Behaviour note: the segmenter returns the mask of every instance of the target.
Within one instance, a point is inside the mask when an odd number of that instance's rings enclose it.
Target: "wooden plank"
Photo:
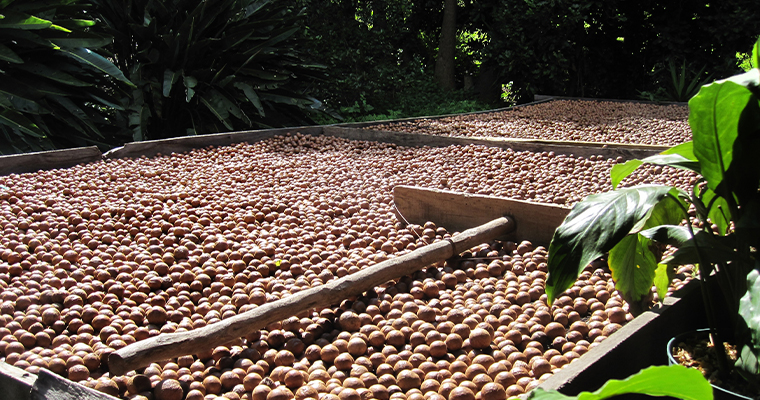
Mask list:
[[[362,140],[379,142],[394,143],[401,146],[416,147],[424,146],[443,147],[454,145],[478,145],[511,149],[515,151],[547,152],[584,157],[601,155],[607,158],[614,158],[621,157],[625,160],[637,158],[643,158],[657,154],[669,148],[669,146],[636,145],[628,144],[611,144],[587,142],[574,142],[522,139],[498,138],[482,138],[460,137],[365,129],[325,126],[323,134],[353,140]]]
[[[128,143],[124,146],[108,151],[104,156],[110,159],[146,156],[152,157],[160,153],[164,154],[179,153],[209,146],[224,146],[237,143],[246,142],[252,143],[288,133],[300,132],[304,134],[317,135],[322,132],[322,126],[308,126],[306,127],[298,127],[274,129],[232,132],[182,137],[158,140]]]
[[[10,365],[0,360],[0,391],[0,398],[5,399],[11,399],[26,400],[30,399],[30,395],[31,389],[37,378],[37,376],[21,369]]]
[[[17,174],[21,173],[34,172],[41,170],[68,168],[78,164],[94,162],[102,160],[102,154],[96,146],[59,150],[21,154],[11,155],[0,157],[0,175]]]
[[[117,400],[119,399],[104,393],[84,386],[61,377],[45,369],[41,369],[38,374],[38,378],[32,388],[31,393],[30,400]]]
[[[334,305],[344,299],[359,295],[375,287],[422,269],[437,262],[451,258],[479,244],[489,241],[510,231],[515,226],[509,218],[500,217],[481,226],[467,230],[446,240],[433,243],[401,256],[384,261],[350,275],[328,282],[323,285],[305,290],[213,324],[192,331],[158,335],[129,345],[112,353],[108,358],[109,371],[115,375],[122,375],[131,370],[148,365],[153,361],[162,360],[199,352],[244,336],[269,324],[314,308]]]
[[[562,223],[569,212],[570,208],[554,205],[490,196],[460,193],[435,189],[406,186],[395,186],[393,193],[395,210],[400,220],[415,224],[421,224],[431,221],[451,232],[461,231],[468,228],[505,215],[509,216],[515,221],[516,229],[500,239],[519,240],[530,240],[537,244],[545,245],[549,243],[556,228]]]

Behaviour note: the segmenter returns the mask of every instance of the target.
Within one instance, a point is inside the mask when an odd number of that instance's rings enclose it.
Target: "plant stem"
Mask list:
[[[720,340],[717,329],[717,320],[713,304],[712,294],[707,285],[711,270],[705,262],[702,255],[702,251],[695,236],[691,222],[688,217],[688,210],[685,210],[681,202],[676,203],[687,213],[686,224],[695,247],[699,261],[699,269],[700,277],[702,281],[700,285],[703,301],[710,331],[710,338],[715,348],[719,372],[720,375],[725,376],[728,372],[728,358],[722,340]],[[726,271],[720,271],[722,274]],[[706,225],[706,221],[702,221]]]

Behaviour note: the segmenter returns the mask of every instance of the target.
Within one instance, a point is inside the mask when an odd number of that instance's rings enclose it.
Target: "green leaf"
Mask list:
[[[689,230],[686,227],[678,225],[661,225],[638,232],[643,236],[651,240],[664,244],[671,245],[678,248],[688,241],[691,237]]]
[[[751,351],[753,358],[743,353],[740,362],[743,369],[751,371],[757,371],[758,367],[757,361],[760,357],[760,271],[753,269],[747,276],[747,291],[740,300],[739,309],[739,314],[746,324],[750,331],[751,339],[751,346],[747,350]]]
[[[760,68],[760,39],[758,39],[755,43],[753,47],[752,54],[752,64],[753,68]]]
[[[258,111],[260,116],[265,116],[265,113],[263,107],[259,98],[252,86],[249,84],[241,82],[235,82],[233,86],[243,91],[247,99],[255,106]]]
[[[50,21],[57,25],[65,28],[71,30],[79,30],[82,28],[86,28],[91,27],[96,25],[95,21],[91,20],[77,19],[54,19]]]
[[[651,248],[651,240],[640,234],[633,234],[625,237],[612,248],[609,252],[608,262],[616,288],[628,302],[637,302],[649,295],[652,287],[657,265],[657,260]]]
[[[53,68],[47,65],[39,63],[27,63],[24,67],[25,71],[71,86],[80,87],[92,86],[90,83],[84,82],[65,72],[60,69]]]
[[[611,174],[611,180],[613,189],[618,187],[619,183],[644,163],[665,166],[670,166],[675,168],[687,170],[695,172],[699,174],[699,164],[693,152],[693,142],[689,141],[673,147],[659,154],[645,158],[641,160],[637,159],[630,160],[622,164],[617,164],[612,167]]]
[[[555,230],[549,249],[548,267],[549,271],[546,283],[546,292],[550,303],[561,293],[571,286],[585,267],[591,262],[605,254],[630,233],[641,229],[658,203],[667,196],[678,193],[676,189],[665,186],[653,185],[643,185],[638,187],[621,189],[614,191],[590,196],[575,205],[560,227]]]
[[[127,84],[132,87],[136,86],[125,77],[123,73],[107,59],[88,49],[84,48],[75,48],[73,49],[60,49],[60,51],[72,58],[87,66],[104,74],[109,75]]]
[[[611,181],[613,189],[616,189],[619,183],[623,180],[642,165],[644,161],[637,159],[629,160],[622,164],[617,164],[612,167],[611,172]]]
[[[18,64],[23,64],[24,60],[19,57],[16,53],[6,46],[0,43],[0,60]]]
[[[186,102],[190,103],[190,101],[193,97],[195,93],[195,92],[194,88],[198,85],[198,81],[195,77],[189,76],[183,76],[183,83],[186,89]]]
[[[167,68],[164,72],[163,88],[162,92],[164,97],[169,97],[170,95],[173,84],[177,82],[180,76],[182,76],[183,72],[182,70],[175,72]]]
[[[735,260],[739,258],[735,249],[735,240],[730,236],[723,237],[717,236],[713,236],[703,231],[697,231],[695,236],[687,241],[681,246],[670,256],[663,260],[662,263],[674,266],[690,264],[698,264],[703,263],[712,264],[723,263]]]
[[[701,173],[705,178],[710,189],[724,196],[728,193],[732,193],[738,188],[734,187],[721,188],[722,185],[736,186],[735,182],[727,181],[727,172],[734,158],[734,144],[739,136],[741,130],[746,129],[747,119],[755,117],[757,113],[746,113],[745,109],[751,106],[758,109],[757,100],[748,86],[756,86],[760,80],[760,70],[754,69],[749,72],[703,86],[697,95],[689,101],[690,112],[689,121],[692,130],[694,146],[694,153],[700,163]],[[756,181],[753,191],[757,189]]]
[[[9,110],[2,110],[0,113],[0,123],[20,131],[37,138],[44,138],[44,133],[39,128],[38,126],[19,113]]]
[[[661,302],[667,295],[668,289],[671,281],[670,272],[673,268],[665,264],[658,264],[655,273],[654,280],[654,284],[656,288],[658,296]]]
[[[200,102],[206,106],[216,117],[228,130],[233,130],[232,126],[229,122],[229,114],[227,110],[223,107],[218,107],[210,102],[204,97],[199,97]]]
[[[61,34],[48,34],[44,36],[57,46],[71,48],[97,48],[105,46],[112,42],[113,38],[97,34],[86,32],[71,32],[73,33]]]
[[[711,222],[718,226],[718,231],[721,236],[727,235],[731,222],[731,210],[727,200],[723,197],[716,194],[713,190],[708,187],[706,187],[697,194],[699,196],[700,202],[706,209],[707,215]]]
[[[51,21],[39,18],[28,14],[5,10],[1,13],[3,17],[0,21],[0,29],[11,29],[34,30],[44,29],[52,27],[54,25]]]
[[[563,399],[592,400],[601,400],[628,393],[656,396],[668,396],[685,400],[709,400],[713,399],[712,387],[702,375],[700,371],[679,365],[672,365],[668,366],[655,366],[649,367],[623,380],[609,380],[598,390],[592,393],[588,392],[582,392],[577,396],[566,396],[555,392],[551,392],[538,388],[533,390],[528,396],[528,400],[559,400]]]

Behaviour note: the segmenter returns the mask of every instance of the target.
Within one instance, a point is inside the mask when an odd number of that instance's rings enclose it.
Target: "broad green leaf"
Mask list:
[[[760,68],[760,40],[756,41],[753,47],[752,54],[752,67],[758,69],[756,68]]]
[[[66,34],[56,34],[54,35],[48,34],[44,36],[57,46],[71,48],[97,48],[106,46],[112,42],[112,38],[97,34],[86,32],[74,32]]]
[[[44,138],[44,133],[39,128],[38,126],[19,113],[9,110],[2,110],[0,113],[0,123],[20,131],[37,138]]]
[[[0,19],[0,29],[12,29],[35,30],[50,28],[53,24],[51,21],[39,18],[28,14],[5,10],[1,13],[4,18]]]
[[[608,262],[616,288],[628,302],[637,302],[650,294],[657,266],[657,260],[651,248],[651,240],[639,234],[633,234],[625,237],[612,248],[609,252]]]
[[[623,180],[642,165],[644,161],[637,159],[629,160],[622,164],[617,164],[612,167],[611,172],[611,182],[613,189],[616,189],[620,182]]]
[[[47,65],[39,63],[27,63],[24,67],[25,72],[26,71],[67,85],[79,87],[92,86],[90,83],[84,82],[65,72],[60,69],[53,68]]]
[[[245,8],[245,18],[249,17],[255,13],[260,10],[269,3],[270,3],[271,0],[262,0],[264,1],[259,1],[254,3],[250,5]]]
[[[590,196],[575,205],[560,227],[555,230],[549,249],[548,267],[549,271],[546,283],[546,292],[550,303],[561,293],[571,286],[585,267],[590,263],[612,249],[616,244],[633,231],[641,229],[657,203],[670,194],[673,188],[656,185],[643,185],[638,187],[621,189],[614,191]]]
[[[17,64],[23,64],[24,60],[19,57],[16,53],[6,46],[0,43],[0,60],[1,60]]]
[[[679,224],[688,217],[687,213],[688,205],[679,195],[684,195],[686,194],[673,187],[670,192],[671,196],[664,197],[661,201],[656,204],[652,210],[649,216],[638,229],[646,229],[663,225],[674,225]]]
[[[680,265],[705,263],[710,264],[723,263],[735,260],[739,257],[735,249],[735,240],[730,236],[721,237],[719,236],[713,236],[703,231],[698,231],[693,238],[687,241],[681,246],[670,256],[660,262],[675,266]]]
[[[190,101],[193,97],[195,93],[195,92],[194,88],[198,85],[198,81],[195,77],[189,76],[183,76],[183,82],[186,89],[186,102],[190,103]]]
[[[679,365],[671,365],[669,366],[655,366],[649,367],[623,380],[609,380],[598,390],[594,392],[582,392],[577,396],[566,396],[554,391],[550,392],[539,388],[533,390],[528,396],[528,400],[559,400],[563,399],[592,400],[601,400],[628,393],[656,396],[668,396],[685,400],[709,400],[713,399],[712,387],[700,371]]]
[[[736,184],[731,182],[724,182],[728,170],[734,158],[734,144],[738,137],[745,120],[752,117],[752,113],[745,113],[745,108],[752,106],[758,109],[757,100],[747,86],[755,85],[760,81],[760,70],[754,69],[749,72],[703,86],[697,95],[689,101],[690,112],[689,121],[692,130],[694,146],[694,153],[700,163],[701,173],[705,178],[709,187],[717,193],[722,194],[720,187],[725,184]],[[735,187],[728,187],[723,189],[730,193],[734,192]]]
[[[71,30],[80,30],[80,28],[86,28],[91,27],[96,25],[95,21],[91,20],[77,19],[64,19],[60,20],[54,19],[50,21],[57,25],[65,28]]]
[[[753,269],[747,276],[747,291],[740,300],[739,309],[739,314],[746,324],[750,331],[751,339],[751,343],[747,345],[753,356],[742,354],[741,364],[745,370],[758,370],[757,360],[760,356],[760,271]]]
[[[671,245],[675,247],[680,247],[692,237],[687,227],[678,225],[661,225],[638,232],[639,234],[651,240],[664,244]]]
[[[723,236],[727,234],[732,218],[730,206],[724,197],[716,195],[714,191],[708,187],[707,187],[700,191],[699,196],[701,205],[704,206],[707,212],[707,216],[711,222],[718,226],[719,235]]]
[[[668,166],[700,173],[699,164],[693,152],[693,142],[689,141],[673,147],[659,154],[642,159],[636,159],[630,160],[622,164],[617,164],[612,167],[611,174],[611,180],[613,189],[617,187],[622,180],[623,180],[644,163],[664,166]]]
[[[85,48],[76,48],[74,49],[60,49],[61,52],[89,67],[94,69],[104,74],[109,75],[127,84],[132,87],[136,87],[133,83],[127,79],[121,71],[109,61],[105,58],[90,50]]]
[[[99,135],[101,135],[99,131],[95,126],[90,118],[86,114],[83,110],[74,103],[67,97],[61,96],[51,96],[52,99],[57,102],[65,108],[69,113],[80,121],[82,125],[86,126],[91,130]]]
[[[673,268],[665,264],[658,264],[655,273],[654,280],[654,284],[656,288],[658,296],[661,302],[667,295],[667,293],[671,280],[669,272]]]
[[[235,82],[233,86],[243,91],[246,97],[255,106],[258,111],[260,116],[265,116],[265,113],[263,107],[259,98],[252,86],[250,84],[239,82]]]
[[[169,97],[173,84],[177,82],[180,76],[182,76],[183,72],[182,70],[175,72],[167,68],[164,72],[163,88],[162,92],[164,97]]]
[[[222,94],[216,90],[209,90],[210,99],[210,103],[218,110],[222,109],[231,114],[239,119],[244,119],[243,113],[237,105],[226,96]]]
[[[227,110],[222,107],[217,108],[215,105],[211,104],[207,99],[203,97],[199,97],[200,102],[206,106],[217,118],[227,129],[232,130],[233,129],[229,122],[229,114]]]

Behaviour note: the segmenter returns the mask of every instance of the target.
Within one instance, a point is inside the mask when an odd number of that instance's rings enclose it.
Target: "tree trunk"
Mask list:
[[[439,43],[439,49],[435,65],[435,77],[440,87],[449,90],[455,89],[455,77],[454,73],[455,61],[456,31],[456,10],[457,4],[456,0],[445,0],[444,5],[444,14],[443,21]]]

